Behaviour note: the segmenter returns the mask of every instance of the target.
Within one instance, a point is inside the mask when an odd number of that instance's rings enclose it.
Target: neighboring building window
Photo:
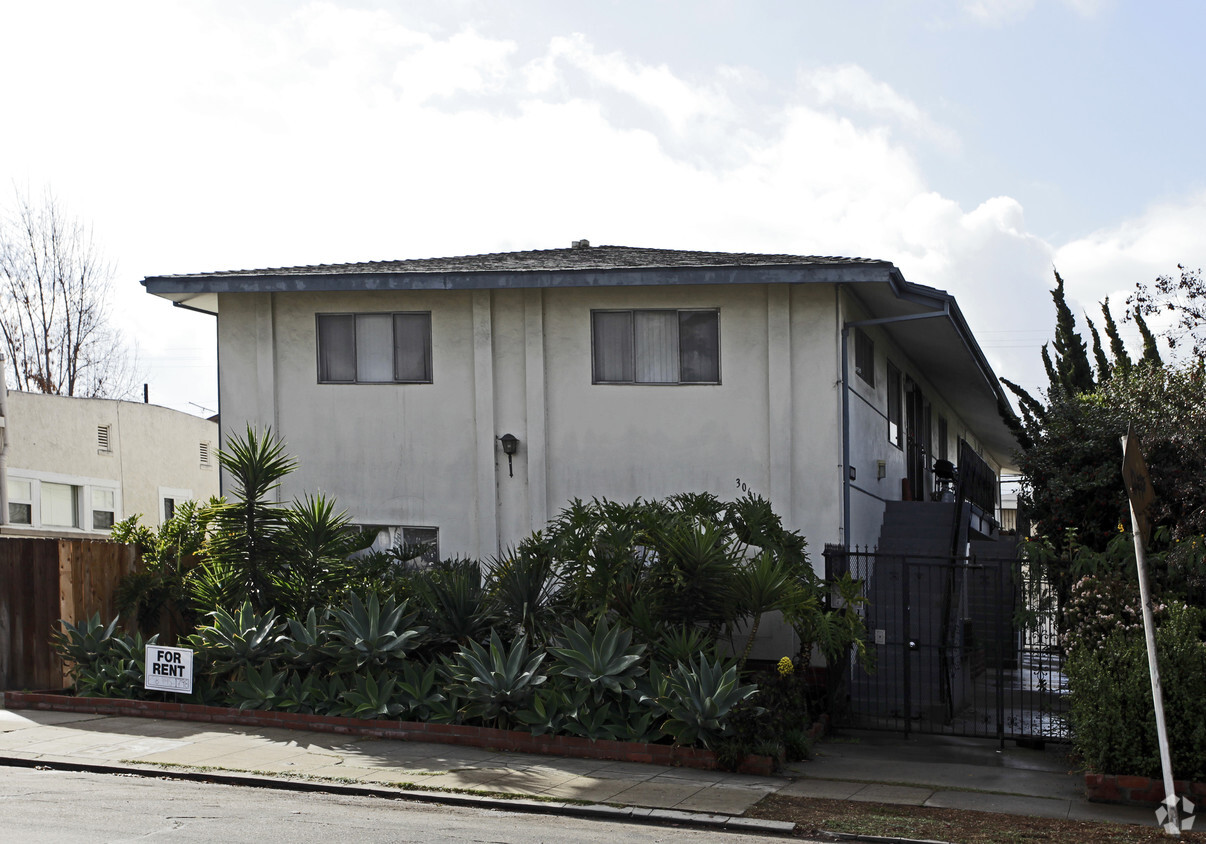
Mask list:
[[[887,406],[888,438],[890,442],[898,448],[902,448],[902,407],[901,384],[901,372],[889,361],[887,367]]]
[[[317,314],[318,358],[318,379],[320,383],[430,383],[432,379],[431,312],[409,312],[405,313],[340,314]]]
[[[855,338],[855,373],[870,386],[875,387],[874,354],[874,343],[867,334],[860,329],[856,329]]]
[[[8,483],[9,511],[9,523],[14,524],[32,525],[33,517],[33,495],[32,482],[28,480],[9,479]]]
[[[211,465],[210,458],[210,442],[200,442],[199,449],[200,463],[202,467],[208,467]]]
[[[92,504],[92,530],[108,530],[112,528],[115,522],[116,505],[116,494],[114,490],[93,488],[91,492]]]
[[[80,527],[79,512],[79,487],[60,483],[52,483],[43,481],[40,485],[41,521],[42,526],[76,528]]]
[[[593,382],[598,383],[684,384],[689,383],[717,384],[720,379],[718,310],[637,310],[592,312],[592,350]]]
[[[417,550],[421,548],[422,552],[415,559],[428,564],[434,564],[439,562],[438,528],[432,527],[399,527],[395,533],[395,546],[411,550]]]
[[[193,494],[191,490],[159,487],[159,497],[161,504],[161,525],[174,517],[177,507],[182,503],[193,499]]]
[[[106,425],[102,425],[97,427],[97,444],[98,452],[110,452],[110,426]]]

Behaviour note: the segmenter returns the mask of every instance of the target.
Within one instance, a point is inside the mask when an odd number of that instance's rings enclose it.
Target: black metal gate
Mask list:
[[[853,660],[843,667],[840,697],[846,700],[845,723],[860,727],[1034,741],[1067,740],[1066,687],[1050,588],[1016,573],[1016,559],[907,556],[829,548],[825,554],[830,576],[846,571],[862,582],[867,604],[863,609],[874,666],[869,672]]]

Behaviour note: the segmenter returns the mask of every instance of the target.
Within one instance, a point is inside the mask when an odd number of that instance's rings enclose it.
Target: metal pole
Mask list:
[[[1157,731],[1157,736],[1162,770],[1165,795],[1164,802],[1169,814],[1164,826],[1166,833],[1180,838],[1180,827],[1178,820],[1177,805],[1166,725],[1159,672],[1150,592],[1143,541],[1139,527],[1139,521],[1132,502],[1130,506],[1146,644]]]
[[[903,642],[904,657],[903,661],[904,675],[903,680],[905,724],[904,729],[904,734],[906,738],[910,735],[912,715],[911,706],[911,668],[912,656],[914,652],[911,631],[909,568],[908,559],[901,557],[902,576]]]
[[[8,413],[7,401],[8,391],[6,377],[6,362],[4,354],[0,354],[0,525],[9,525],[9,493],[7,483]]]

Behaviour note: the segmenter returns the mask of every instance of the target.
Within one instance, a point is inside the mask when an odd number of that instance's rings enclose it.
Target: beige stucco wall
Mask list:
[[[144,514],[143,523],[154,526],[161,522],[161,501],[164,493],[174,493],[174,497],[203,499],[218,493],[217,449],[219,428],[214,422],[170,409],[142,403],[12,392],[7,395],[7,472],[10,479],[67,484],[78,488],[81,530],[92,534],[90,518],[92,489],[113,489],[117,496],[115,518],[119,520],[134,514]],[[98,427],[109,426],[109,450],[98,448]],[[200,443],[211,444],[210,466],[201,466]]]
[[[690,489],[736,497],[739,483],[771,499],[790,527],[803,531],[816,548],[839,537],[841,500],[833,288],[827,286],[715,286],[582,289],[231,295],[220,300],[221,400],[225,436],[252,425],[272,424],[301,464],[281,490],[286,499],[317,489],[334,495],[358,522],[439,527],[441,553],[489,558],[541,526],[573,497],[652,498]],[[592,385],[589,312],[595,308],[719,308],[721,385]],[[434,383],[423,385],[333,385],[316,383],[315,313],[431,310]],[[511,477],[496,438],[506,432],[521,439]]]
[[[807,536],[817,566],[824,543],[842,541],[842,492],[840,323],[865,316],[846,304],[833,284],[803,284],[246,294],[224,294],[219,301],[220,395],[225,437],[250,425],[272,425],[300,465],[281,488],[285,500],[316,490],[333,495],[358,523],[439,527],[441,554],[490,558],[548,522],[571,498],[607,497],[622,500],[704,490],[728,498],[741,494],[737,482],[770,499],[787,524]],[[717,307],[720,315],[721,383],[716,385],[596,385],[591,383],[591,309]],[[433,384],[317,384],[315,313],[430,310],[432,312]],[[860,488],[851,494],[852,542],[875,543],[885,499],[899,498],[905,455],[886,439],[886,359],[917,380],[937,413],[948,417],[951,454],[958,436],[976,440],[947,401],[884,332],[870,329],[876,343],[877,384],[873,390],[852,374],[851,416],[852,461]],[[511,477],[497,438],[507,432],[520,439]],[[877,460],[886,461],[887,478],[876,481]]]

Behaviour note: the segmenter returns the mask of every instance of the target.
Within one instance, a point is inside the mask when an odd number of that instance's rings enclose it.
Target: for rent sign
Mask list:
[[[146,653],[144,687],[149,690],[160,690],[187,694],[192,692],[193,670],[193,651],[189,649],[175,648],[156,645],[146,645]]]

